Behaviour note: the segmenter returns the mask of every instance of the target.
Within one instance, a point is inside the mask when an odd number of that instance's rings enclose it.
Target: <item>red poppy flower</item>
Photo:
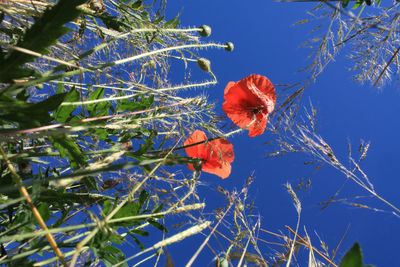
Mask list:
[[[212,141],[203,143],[189,147],[185,148],[185,150],[189,157],[203,160],[201,168],[202,171],[214,174],[224,179],[230,175],[231,171],[231,167],[230,163],[234,160],[233,146],[228,140],[224,139],[217,139]],[[207,140],[206,134],[202,131],[196,130],[184,143],[185,146]],[[195,170],[193,164],[188,164],[188,169]]]
[[[225,101],[222,108],[229,118],[238,126],[242,128],[248,126],[249,134],[250,137],[258,136],[264,132],[268,120],[268,116],[274,109],[276,101],[276,96],[275,89],[269,79],[263,76],[253,74],[237,82],[229,82],[225,88],[224,97]]]

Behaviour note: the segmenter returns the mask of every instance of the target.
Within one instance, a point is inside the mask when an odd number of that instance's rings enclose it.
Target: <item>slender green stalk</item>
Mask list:
[[[33,266],[44,266],[49,264],[58,260],[57,256],[40,262],[35,263]],[[64,257],[68,257],[74,254],[75,252],[75,250],[73,250],[66,253],[64,253]],[[81,252],[83,252],[91,248],[87,246],[81,248]],[[71,265],[70,265],[71,267],[73,266]]]
[[[292,197],[293,201],[294,201],[296,210],[298,215],[297,222],[296,226],[295,235],[293,238],[289,254],[288,259],[286,262],[286,267],[289,267],[291,262],[292,256],[294,251],[294,247],[296,242],[296,239],[299,227],[301,215],[301,207],[300,202],[297,196],[293,190],[290,184],[286,184],[286,186],[287,190]]]
[[[169,245],[180,241],[188,237],[198,233],[202,231],[206,228],[211,225],[211,222],[207,221],[201,224],[197,225],[196,225],[177,234],[162,241],[158,242],[152,246],[128,258],[122,261],[115,265],[113,266],[116,267],[122,265],[122,264],[127,262],[132,259],[137,257],[152,250],[155,250],[159,248],[164,247]]]
[[[236,195],[235,198],[231,200],[227,209],[219,219],[217,223],[212,229],[212,230],[209,235],[208,235],[200,246],[194,254],[189,261],[185,266],[186,267],[191,267],[195,260],[203,249],[205,245],[209,242],[209,240],[222,221],[233,205],[234,202],[236,198]]]
[[[138,266],[154,257],[159,255],[158,251],[153,254],[138,262],[134,265],[131,267],[135,267]]]
[[[95,66],[84,69],[80,69],[66,72],[58,74],[46,76],[44,74],[42,78],[39,78],[31,81],[18,83],[4,88],[0,91],[0,95],[8,91],[12,91],[18,88],[23,87],[27,87],[39,84],[53,80],[63,79],[64,78],[85,73],[86,72],[93,72],[110,67],[120,65],[154,55],[172,51],[193,48],[199,49],[212,47],[219,48],[226,48],[226,45],[219,44],[215,43],[209,43],[205,44],[194,44],[175,46],[156,50],[143,53],[139,55],[134,56],[118,60],[109,63],[105,63]]]
[[[88,118],[76,121],[73,121],[66,123],[53,124],[39,127],[21,130],[5,133],[0,134],[0,137],[11,136],[19,134],[24,134],[47,130],[61,127],[66,126],[68,126],[79,123],[93,122],[94,121],[110,119],[118,117],[122,117],[136,115],[149,112],[158,110],[166,108],[170,108],[179,105],[183,105],[188,103],[192,101],[194,99],[186,99],[184,100],[179,102],[164,106],[138,111],[126,113],[111,115],[102,116],[98,117]]]
[[[80,229],[94,227],[98,225],[95,221],[92,223],[82,224],[70,226],[56,228],[44,230],[40,230],[36,232],[20,234],[15,235],[11,236],[0,237],[0,243],[3,243],[11,241],[21,241],[29,238],[42,236],[47,234],[56,233],[63,233],[72,231]],[[181,213],[204,208],[206,204],[202,203],[196,203],[198,204],[187,205],[167,210],[167,211],[157,213],[132,216],[125,217],[113,219],[108,219],[108,224],[118,223],[120,222],[136,220],[157,217],[173,214]]]

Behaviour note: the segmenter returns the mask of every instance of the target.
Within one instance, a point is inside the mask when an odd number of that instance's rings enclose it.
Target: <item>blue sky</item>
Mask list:
[[[251,139],[244,133],[233,136],[230,140],[235,150],[235,160],[232,165],[232,174],[228,179],[222,180],[215,176],[203,173],[201,177],[209,186],[199,191],[200,196],[207,202],[217,201],[218,194],[209,193],[219,185],[229,190],[240,189],[249,175],[254,172],[255,180],[250,191],[250,198],[255,200],[255,206],[262,219],[262,227],[270,231],[288,234],[285,225],[295,228],[297,216],[290,197],[283,186],[286,182],[296,185],[301,177],[312,177],[310,190],[297,192],[303,207],[299,232],[304,236],[304,226],[315,246],[319,247],[319,236],[329,248],[330,252],[335,249],[348,224],[349,229],[339,249],[336,263],[356,241],[360,242],[364,255],[365,263],[377,266],[394,266],[400,262],[396,256],[396,247],[399,219],[389,213],[357,208],[342,204],[331,204],[324,212],[316,203],[328,201],[347,179],[340,173],[327,165],[314,174],[314,166],[305,166],[303,162],[313,160],[310,156],[301,154],[265,159],[265,155],[272,152],[272,146],[262,145],[275,137],[268,133]],[[217,112],[222,115],[223,90],[229,81],[237,81],[253,73],[267,76],[274,84],[288,84],[303,80],[307,75],[296,71],[309,64],[307,57],[312,50],[297,47],[312,36],[308,33],[313,29],[311,25],[292,26],[294,23],[306,17],[305,12],[315,5],[307,3],[280,3],[269,1],[176,0],[167,2],[167,16],[171,18],[182,10],[181,26],[186,27],[206,24],[212,27],[212,34],[208,40],[224,43],[231,40],[235,45],[235,50],[230,53],[220,50],[200,51],[200,55],[211,60],[213,71],[220,82],[215,86],[203,90],[216,105]],[[381,90],[368,85],[362,85],[352,80],[352,73],[345,70],[352,65],[346,57],[346,48],[306,90],[300,106],[308,107],[310,100],[317,110],[318,132],[331,146],[340,160],[347,162],[347,144],[350,140],[355,153],[361,140],[371,141],[371,147],[367,157],[361,165],[380,195],[394,204],[399,203],[398,189],[400,185],[398,177],[399,169],[397,151],[400,146],[398,135],[399,126],[397,115],[400,111],[398,81],[394,80]],[[196,237],[187,242],[183,254],[181,244],[168,249],[177,266],[184,266],[204,237]],[[347,198],[351,201],[361,203],[353,197],[369,195],[351,181],[347,182],[338,198]],[[372,207],[391,211],[378,200],[371,199],[365,202]],[[195,266],[205,266],[212,263],[203,251],[205,257],[200,257]],[[263,252],[270,253],[277,247],[260,246]],[[271,236],[260,234],[263,239],[270,240]],[[305,266],[306,262],[302,261],[299,266]]]

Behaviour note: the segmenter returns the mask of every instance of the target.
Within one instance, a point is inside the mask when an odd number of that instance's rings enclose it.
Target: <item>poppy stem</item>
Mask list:
[[[225,134],[224,135],[206,139],[205,140],[194,143],[184,146],[180,146],[172,149],[172,151],[176,151],[181,150],[186,148],[191,147],[208,142],[219,139],[226,139],[230,136],[245,130],[256,121],[256,116],[254,116],[254,119],[247,125],[245,127],[234,130]],[[170,149],[161,149],[163,150],[159,150],[149,151],[150,152],[143,154],[147,156],[160,153],[171,151]]]
[[[180,146],[173,149],[173,151],[176,151],[181,150],[186,148],[191,147],[208,142],[219,139],[225,139],[230,136],[232,135],[240,132],[243,131],[253,123],[255,122],[255,118],[250,124],[243,128],[241,128],[237,129],[225,134],[224,135],[206,139],[202,141],[197,142],[189,145],[184,146]],[[170,149],[161,149],[163,150],[158,150],[150,151],[144,155],[148,156],[156,153],[160,153],[168,151],[170,151]]]

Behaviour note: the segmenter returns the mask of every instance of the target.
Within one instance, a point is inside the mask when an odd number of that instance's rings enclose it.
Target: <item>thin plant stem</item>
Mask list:
[[[237,266],[237,267],[241,267],[243,261],[246,253],[247,251],[247,249],[251,239],[251,237],[249,237],[244,249],[242,253],[241,257]]]
[[[210,233],[203,242],[197,250],[193,255],[189,261],[185,266],[186,267],[190,267],[203,249],[204,247],[208,242],[210,238],[213,234],[214,232],[222,221],[233,205],[235,199],[232,199],[228,207],[224,213],[219,219],[216,225],[215,225]]]
[[[37,5],[47,7],[51,6],[54,4],[39,1],[27,0],[7,0],[7,2],[12,2],[26,4]]]
[[[341,238],[338,244],[332,254],[331,261],[333,261],[333,259],[334,259],[339,248],[341,244],[344,239],[344,238],[348,231],[350,226],[350,224],[349,224],[346,229]],[[330,267],[331,264],[329,263],[327,267]]]
[[[95,226],[99,225],[95,222],[91,223],[69,226],[56,228],[37,231],[38,232],[21,234],[15,236],[11,236],[0,238],[0,243],[11,241],[11,240],[16,241],[25,240],[23,239],[45,235],[51,233],[57,233],[66,232]],[[196,204],[181,206],[177,208],[167,210],[167,211],[157,213],[140,215],[134,216],[130,216],[121,218],[111,219],[108,222],[109,224],[127,221],[139,219],[151,218],[153,217],[164,216],[170,214],[175,214],[203,208],[204,208],[205,204],[203,203],[196,203]]]
[[[138,262],[134,265],[131,267],[136,267],[145,262],[156,256],[157,256],[161,255],[157,252],[153,254]]]
[[[335,267],[339,267],[335,264],[328,258],[322,253],[317,250],[316,248],[312,247],[313,251],[319,255],[323,258],[330,264]],[[288,226],[285,226],[288,230],[292,232],[299,240],[305,244],[307,244],[308,243],[293,230]]]
[[[96,117],[83,119],[81,120],[49,125],[33,128],[15,131],[13,132],[4,133],[0,134],[0,137],[6,136],[10,136],[19,134],[23,134],[47,130],[61,127],[79,123],[91,122],[101,120],[109,119],[118,117],[129,116],[140,114],[144,113],[161,109],[174,107],[174,106],[186,104],[192,101],[194,99],[185,99],[187,100],[180,101],[180,102],[169,105],[138,111],[126,113]]]
[[[176,46],[164,48],[144,53],[134,56],[114,61],[114,62],[100,64],[83,70],[79,69],[66,72],[49,76],[45,76],[31,81],[23,82],[18,83],[4,88],[0,91],[0,95],[1,95],[8,91],[12,91],[18,88],[31,86],[49,81],[82,74],[86,72],[94,72],[98,70],[127,63],[133,61],[137,60],[157,54],[163,53],[171,51],[192,48],[206,48],[211,47],[226,48],[226,45],[219,44],[215,43],[207,43],[205,44],[193,44]]]
[[[177,234],[164,240],[157,243],[152,246],[122,261],[115,265],[113,266],[116,267],[122,265],[122,264],[127,262],[132,259],[150,251],[178,242],[188,237],[198,233],[202,231],[206,228],[212,223],[208,221],[205,222],[201,224],[197,225],[196,225]]]

